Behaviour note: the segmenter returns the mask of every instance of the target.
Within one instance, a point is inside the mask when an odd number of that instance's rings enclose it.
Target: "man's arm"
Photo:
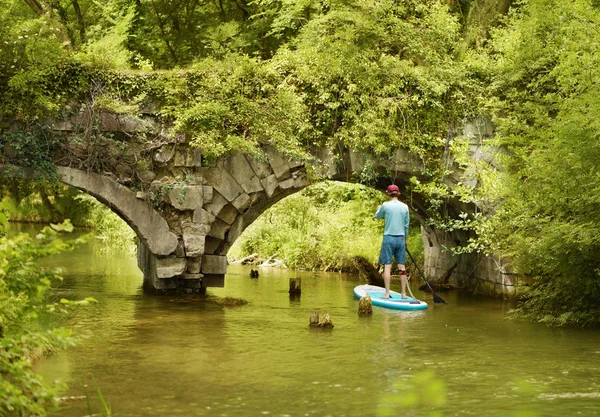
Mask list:
[[[379,205],[375,214],[375,217],[378,219],[380,219],[384,217],[384,210],[382,205]]]

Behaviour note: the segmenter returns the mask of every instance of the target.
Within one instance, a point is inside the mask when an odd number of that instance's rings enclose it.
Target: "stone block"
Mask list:
[[[300,160],[289,159],[288,162],[288,166],[289,166],[291,170],[296,170],[300,168],[304,167],[304,162]]]
[[[294,173],[292,177],[294,180],[294,188],[303,188],[307,186],[308,184],[308,179],[306,174],[302,172],[294,172]]]
[[[224,167],[232,176],[247,194],[264,190],[263,189],[260,180],[243,154],[236,152],[231,155],[224,163]]]
[[[204,252],[204,248],[206,232],[207,226],[193,223],[187,223],[182,225],[182,234],[186,255],[186,256],[191,257],[201,256]]]
[[[415,174],[421,172],[424,166],[422,161],[415,156],[411,154],[408,150],[402,148],[398,148],[395,153],[394,158],[393,170],[410,174]]]
[[[245,228],[244,225],[245,225],[244,216],[239,216],[236,220],[232,225],[229,231],[227,238],[227,242],[230,247],[235,241],[243,232]]]
[[[186,166],[189,167],[200,167],[202,164],[202,154],[200,150],[196,148],[190,148],[187,150],[186,161]]]
[[[185,279],[194,280],[198,280],[203,278],[205,276],[201,273],[185,273],[181,275],[181,278]]]
[[[230,225],[223,221],[217,218],[212,224],[208,233],[208,235],[217,238],[224,241],[226,232],[230,229]]]
[[[501,284],[505,286],[511,286],[516,285],[517,281],[515,276],[510,274],[502,274],[501,272]]]
[[[279,186],[282,190],[286,190],[294,187],[294,180],[293,178],[289,178],[285,180],[280,182],[279,185]]]
[[[275,175],[273,174],[261,180],[261,184],[262,184],[267,195],[270,198],[278,187],[279,183]]]
[[[163,163],[167,163],[174,157],[175,151],[175,146],[173,145],[165,145],[160,148],[154,155],[154,159],[156,162]]]
[[[175,151],[175,155],[173,163],[174,163],[174,166],[179,167],[185,167],[186,165],[186,161],[187,157],[185,149],[179,148]]]
[[[142,171],[138,171],[138,175],[141,180],[146,183],[150,183],[156,178],[156,174],[153,172],[149,170],[144,170]]]
[[[248,156],[247,159],[256,175],[262,180],[272,174],[272,170],[270,164],[265,161],[261,161],[259,159]]]
[[[277,151],[274,148],[270,147],[267,150],[267,155],[268,155],[271,167],[277,179],[282,179],[289,178],[290,174],[290,167],[288,163],[287,157]]]
[[[187,265],[186,269],[188,273],[193,274],[198,274],[200,273],[201,265],[201,257],[196,257],[198,258],[187,258],[186,263],[188,264]]]
[[[125,132],[130,133],[143,131],[147,128],[143,120],[130,116],[120,115],[116,113],[105,111],[100,111],[100,130],[107,132]]]
[[[239,211],[232,204],[228,204],[218,213],[217,217],[222,220],[226,223],[230,225],[231,225],[239,214]]]
[[[199,209],[194,210],[192,219],[194,223],[206,224],[210,224],[211,223],[215,220],[215,216],[210,213],[202,208],[197,208]]]
[[[244,212],[250,205],[252,201],[249,195],[244,193],[237,197],[232,203],[233,206],[240,212]]]
[[[488,117],[480,116],[465,122],[463,126],[463,136],[467,137],[476,141],[493,136],[495,128],[493,123]]]
[[[335,157],[332,151],[329,148],[323,147],[315,151],[315,155],[320,159],[320,167],[317,168],[320,173],[325,177],[335,177],[338,171],[336,162]]]
[[[202,285],[204,288],[209,287],[224,287],[224,274],[204,274],[204,276],[202,280]]]
[[[174,186],[169,189],[167,196],[169,203],[178,210],[194,210],[203,206],[203,186],[192,186],[186,185],[184,186]]]
[[[172,257],[170,258],[156,258],[156,272],[157,278],[163,279],[166,278],[171,278],[178,275],[182,274],[186,269],[186,258],[178,258]]]
[[[215,216],[229,203],[220,193],[214,191],[213,196],[211,203],[206,205],[205,208],[209,213]]]
[[[265,192],[256,192],[258,193],[254,193],[249,196],[251,201],[250,205],[253,206],[254,206],[260,202],[266,196]]]
[[[361,172],[363,168],[365,163],[365,159],[363,155],[356,152],[350,149],[349,151],[350,161],[350,168],[352,172],[357,174]]]
[[[224,243],[222,239],[220,239],[210,236],[206,236],[205,243],[205,254],[214,254],[218,251],[219,251],[223,244]]]
[[[202,258],[202,274],[225,274],[227,269],[227,260],[226,256],[222,255],[204,255]]]
[[[212,201],[213,195],[213,187],[208,185],[204,185],[206,186],[203,186],[203,195],[204,201],[205,203],[209,203]]]
[[[222,166],[217,166],[206,170],[205,177],[211,186],[229,202],[233,201],[235,198],[243,192],[242,188],[233,177],[230,173],[225,170]]]
[[[175,256],[178,257],[185,257],[185,252],[183,240],[179,240],[178,243],[177,247],[175,251]]]

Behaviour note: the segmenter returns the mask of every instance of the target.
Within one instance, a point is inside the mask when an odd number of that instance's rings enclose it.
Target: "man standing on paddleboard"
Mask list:
[[[390,298],[390,287],[391,275],[392,255],[394,257],[398,267],[401,278],[401,293],[403,298],[406,298],[406,240],[408,236],[409,218],[409,213],[408,206],[399,200],[400,191],[397,185],[392,184],[388,186],[386,192],[391,200],[379,206],[375,215],[377,219],[385,218],[384,234],[379,259],[379,264],[384,264],[384,271],[383,275],[385,288],[385,295],[381,298]]]

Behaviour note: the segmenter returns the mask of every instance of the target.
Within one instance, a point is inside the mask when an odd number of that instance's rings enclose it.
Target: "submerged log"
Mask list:
[[[259,274],[258,270],[251,269],[250,273],[250,277],[253,278],[258,278],[259,276]]]
[[[358,308],[358,314],[362,316],[363,315],[371,315],[373,311],[372,306],[372,301],[370,296],[364,296],[366,297],[362,297],[359,301]]]
[[[275,258],[276,255],[272,255],[258,266],[265,267],[279,267],[284,269],[288,269],[287,265],[283,262],[283,260]]]
[[[289,294],[292,296],[297,296],[301,294],[301,278],[290,278],[289,283]]]
[[[379,286],[383,287],[384,283],[382,274],[365,258],[361,256],[356,256],[351,259],[352,263],[356,269],[361,279],[365,280],[371,285]]]
[[[247,256],[241,259],[231,262],[231,264],[253,265],[257,264],[258,263],[262,261],[260,260],[259,260],[257,252],[252,254]]]
[[[244,299],[240,298],[230,297],[224,297],[224,298],[217,300],[217,304],[224,306],[231,307],[246,305],[248,304],[248,301]]]

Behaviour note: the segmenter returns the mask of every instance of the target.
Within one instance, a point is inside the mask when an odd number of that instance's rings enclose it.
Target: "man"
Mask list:
[[[400,194],[398,186],[392,184],[388,187],[386,192],[391,200],[378,207],[375,217],[378,219],[385,218],[384,234],[379,259],[379,264],[384,264],[384,271],[383,275],[385,288],[385,295],[381,298],[390,298],[390,287],[391,275],[392,255],[394,257],[398,267],[401,278],[401,294],[404,299],[406,296],[406,269],[405,265],[406,259],[406,240],[408,235],[409,219],[409,215],[408,206],[397,199]]]

